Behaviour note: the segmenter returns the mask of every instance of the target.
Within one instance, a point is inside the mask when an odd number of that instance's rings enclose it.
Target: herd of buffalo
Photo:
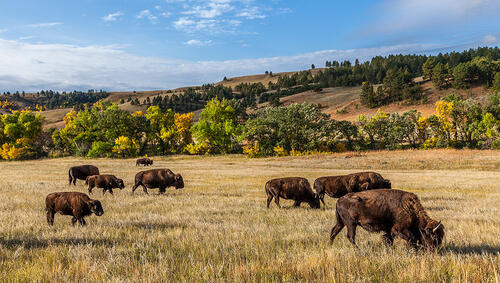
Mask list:
[[[370,232],[384,232],[382,239],[386,245],[392,245],[395,236],[399,237],[407,241],[412,248],[436,249],[441,245],[444,235],[444,225],[439,221],[431,219],[426,212],[415,194],[399,190],[391,189],[391,182],[375,172],[361,172],[347,175],[321,177],[316,179],[312,189],[307,179],[298,177],[279,178],[270,180],[265,184],[268,209],[273,198],[277,206],[280,207],[279,198],[294,200],[294,206],[299,207],[302,202],[308,203],[311,208],[320,208],[321,201],[325,205],[324,198],[325,194],[333,198],[339,198],[336,205],[336,225],[331,229],[330,240],[331,244],[339,232],[346,226],[348,239],[355,246],[356,227],[360,226]],[[46,198],[47,221],[49,225],[53,225],[55,213],[73,216],[72,220],[73,226],[77,221],[82,225],[86,224],[84,217],[93,213],[100,217],[104,212],[100,201],[91,199],[88,195],[78,192],[59,192],[49,194]],[[113,194],[113,188],[125,189],[123,180],[113,175],[100,175],[98,168],[91,165],[82,165],[69,168],[69,184],[76,185],[76,179],[84,180],[88,187],[89,194],[96,187]],[[152,169],[138,172],[135,176],[132,192],[142,185],[145,194],[149,194],[147,189],[158,188],[160,194],[165,192],[167,187],[184,188],[183,176],[174,173],[168,169]],[[137,160],[136,165],[152,165],[153,161],[148,158],[141,158]]]

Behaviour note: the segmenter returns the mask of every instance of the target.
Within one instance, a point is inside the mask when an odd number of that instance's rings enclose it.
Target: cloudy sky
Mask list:
[[[56,0],[0,1],[0,91],[34,91],[44,89],[67,90],[85,90],[89,89],[126,90],[165,89],[220,81],[222,77],[261,73],[267,70],[275,72],[307,69],[312,63],[323,67],[325,60],[366,60],[374,56],[395,53],[409,53],[432,54],[442,51],[461,50],[479,46],[499,46],[500,40],[500,0],[317,0],[312,1],[296,0],[82,0],[78,1]]]

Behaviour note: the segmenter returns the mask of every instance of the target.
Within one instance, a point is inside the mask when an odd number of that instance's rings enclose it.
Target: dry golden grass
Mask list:
[[[473,151],[439,150],[435,151],[400,151],[367,153],[359,157],[345,158],[349,154],[339,154],[299,157],[248,159],[241,156],[199,157],[180,156],[155,158],[155,168],[166,167],[183,174],[186,187],[182,190],[167,189],[165,196],[146,195],[139,189],[131,196],[131,187],[134,174],[143,168],[135,167],[135,160],[84,159],[70,158],[36,161],[0,162],[0,281],[137,281],[142,282],[175,281],[239,281],[254,282],[339,281],[343,282],[402,281],[406,282],[469,281],[498,282],[500,270],[500,189],[500,151]],[[346,231],[341,232],[331,247],[328,243],[329,233],[335,222],[334,213],[335,199],[326,199],[328,207],[313,211],[307,207],[278,209],[273,202],[270,210],[265,207],[264,183],[271,178],[283,176],[305,176],[312,182],[319,176],[352,172],[366,169],[376,170],[391,179],[395,188],[416,192],[432,218],[443,220],[446,230],[446,240],[443,250],[435,253],[414,253],[399,239],[393,248],[384,248],[380,235],[368,233],[358,227],[357,242],[361,249],[355,250],[345,237]],[[54,227],[49,227],[45,221],[44,200],[48,193],[58,191],[87,191],[81,180],[76,187],[67,186],[67,170],[72,164],[96,164],[103,173],[113,173],[125,180],[127,188],[122,191],[116,189],[114,197],[96,190],[91,197],[101,200],[106,214],[87,217],[88,227],[71,226],[71,217],[56,215]],[[292,201],[282,200],[282,204],[290,208]]]

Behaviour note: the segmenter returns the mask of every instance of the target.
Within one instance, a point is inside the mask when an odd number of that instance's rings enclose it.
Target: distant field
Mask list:
[[[183,190],[167,189],[166,195],[146,195],[139,189],[131,196],[132,181],[136,172],[143,169],[135,166],[135,160],[85,159],[69,158],[19,162],[0,162],[0,281],[50,281],[55,282],[94,281],[135,281],[148,282],[169,281],[296,282],[300,281],[383,282],[401,281],[406,282],[472,281],[498,282],[500,270],[500,151],[437,150],[433,151],[395,151],[373,152],[349,158],[351,154],[338,154],[298,157],[247,159],[239,155],[210,157],[194,156],[156,157],[154,168],[166,167],[182,174],[186,185]],[[331,247],[328,243],[329,232],[335,222],[334,214],[335,200],[328,197],[326,209],[312,210],[305,204],[300,208],[290,208],[292,201],[282,200],[283,209],[278,209],[274,204],[267,210],[264,184],[269,178],[289,176],[304,176],[312,182],[319,176],[350,173],[362,170],[376,170],[391,180],[394,187],[416,193],[432,218],[444,221],[446,238],[442,251],[434,253],[416,253],[408,249],[402,240],[397,240],[393,248],[385,248],[379,235],[369,233],[359,228],[356,240],[361,249],[355,250],[345,237],[346,231],[341,232]],[[58,191],[86,191],[82,180],[74,187],[67,184],[67,168],[78,163],[98,165],[102,173],[112,173],[125,180],[127,189],[103,196],[97,189],[91,197],[101,200],[106,214],[100,217],[89,216],[86,227],[71,226],[71,217],[56,215],[54,227],[49,227],[45,221],[44,200],[48,193]]]

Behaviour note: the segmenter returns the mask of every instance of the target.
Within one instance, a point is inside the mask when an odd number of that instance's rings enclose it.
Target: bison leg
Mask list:
[[[47,215],[47,221],[50,226],[53,226],[54,222],[54,214],[55,214],[53,210],[47,210],[46,217]]]
[[[113,191],[112,188],[109,188],[108,191],[109,191],[111,195],[113,195]]]
[[[324,201],[324,195],[320,197],[320,199],[324,206],[326,207],[326,203]]]
[[[72,225],[74,226],[77,221],[77,219],[78,218],[74,217],[72,219]]]
[[[88,190],[89,194],[92,194],[92,190],[94,187],[94,186],[89,184]]]
[[[382,235],[382,239],[385,245],[388,246],[392,246],[394,241],[394,239],[390,233],[385,233],[387,234]]]
[[[86,222],[84,218],[82,217],[81,217],[77,220],[80,222],[81,226],[85,226],[86,224]]]
[[[344,227],[345,226],[342,221],[338,219],[336,225],[332,228],[330,236],[330,244],[333,244],[333,242],[337,235]]]
[[[404,240],[408,242],[412,248],[416,249],[417,247],[417,239],[410,230],[406,228],[402,229],[400,229],[397,227],[393,227],[391,231],[391,235],[394,239],[395,236],[399,236],[400,237]]]
[[[166,191],[166,187],[159,187],[159,194],[164,194]]]
[[[273,198],[273,195],[272,194],[268,194],[267,203],[267,207],[268,209]]]
[[[276,195],[275,198],[275,202],[278,207],[278,208],[282,208],[281,207],[279,203],[279,195]]]
[[[301,201],[296,201],[298,200],[295,201],[293,206],[296,207],[300,207]]]
[[[354,246],[354,247],[358,248],[355,242],[356,228],[356,224],[348,224],[347,227],[348,231],[347,232],[347,237],[349,240]]]

